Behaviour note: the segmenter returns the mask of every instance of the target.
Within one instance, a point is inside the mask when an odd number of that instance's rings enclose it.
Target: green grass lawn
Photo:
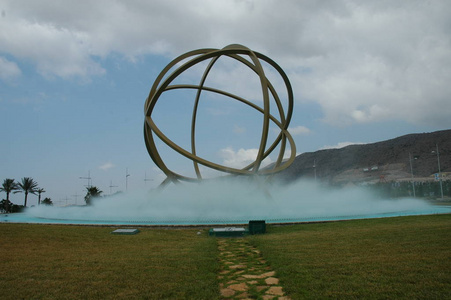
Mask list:
[[[206,230],[200,235],[196,234],[200,229],[172,229],[140,228],[141,232],[136,235],[113,235],[109,233],[116,228],[51,225],[0,224],[0,299],[219,299],[219,255],[215,238],[207,236]],[[396,298],[429,299],[451,299],[451,215],[435,215],[296,225],[290,226],[268,226],[268,234],[247,237],[248,241],[262,252],[263,257],[276,272],[284,291],[293,299],[391,299]]]
[[[258,247],[267,261],[277,272],[285,291],[294,299],[322,299],[326,298],[345,299],[451,299],[451,215],[442,215],[379,219],[274,227],[269,227],[268,234],[250,237],[251,243]]]
[[[109,233],[115,228],[47,225],[0,224],[0,299],[217,299],[219,295],[219,284],[216,277],[219,267],[216,241],[205,234],[197,235],[197,229],[170,230],[142,228],[137,235],[113,235]]]

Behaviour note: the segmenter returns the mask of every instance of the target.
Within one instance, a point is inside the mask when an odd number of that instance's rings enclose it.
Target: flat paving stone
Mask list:
[[[248,275],[246,274],[241,276],[248,279],[257,279],[264,278],[260,276],[262,275]]]
[[[241,283],[237,284],[233,284],[228,286],[228,288],[236,291],[247,291],[248,289],[248,285],[247,287],[246,283]]]
[[[240,265],[233,265],[228,268],[232,269],[245,269],[246,267],[246,265],[238,264]]]
[[[220,290],[221,296],[226,297],[230,297],[234,295],[235,295],[236,292],[234,290],[227,288],[225,288]]]
[[[280,299],[286,300],[291,299],[284,295],[282,287],[279,284],[279,279],[275,276],[276,272],[270,268],[268,264],[263,258],[259,250],[254,247],[244,238],[233,238],[229,239],[218,239],[218,248],[220,252],[220,256],[221,270],[218,275],[218,279],[221,281],[220,286],[221,295],[222,299],[255,299],[256,295],[260,299]],[[254,294],[249,294],[249,290],[253,290]],[[259,294],[255,295],[255,291]]]
[[[282,296],[284,295],[283,292],[282,287],[278,286],[271,286],[266,292],[266,294],[274,295],[278,296]]]
[[[269,277],[265,279],[265,283],[269,285],[275,285],[279,284],[279,279],[277,278],[271,277]]]
[[[263,274],[262,275],[262,276],[267,277],[271,277],[275,275],[275,271],[269,271],[271,272],[267,272]]]

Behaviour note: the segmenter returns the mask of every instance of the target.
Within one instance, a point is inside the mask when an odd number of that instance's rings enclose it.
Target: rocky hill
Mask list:
[[[441,172],[445,179],[451,179],[451,129],[429,133],[411,134],[384,141],[369,144],[353,145],[338,149],[330,149],[304,153],[298,156],[290,167],[278,175],[286,180],[294,180],[300,178],[315,178],[336,185],[340,185],[350,183],[373,183],[381,181],[396,181],[411,180],[412,172],[415,180],[420,181],[434,180],[434,174],[438,172],[438,159],[435,145],[438,145],[440,165]],[[412,171],[411,173],[410,160],[412,164]],[[411,158],[409,161],[409,153]]]

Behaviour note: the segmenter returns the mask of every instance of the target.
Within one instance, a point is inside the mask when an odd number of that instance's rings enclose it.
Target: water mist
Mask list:
[[[161,190],[138,191],[95,199],[92,206],[79,206],[62,208],[41,206],[29,209],[27,213],[30,217],[76,223],[139,224],[187,225],[210,224],[233,224],[246,223],[250,220],[265,220],[269,223],[297,222],[381,217],[386,216],[411,215],[437,213],[439,208],[431,205],[424,201],[412,198],[392,199],[381,199],[364,188],[352,187],[339,189],[325,188],[314,182],[306,181],[298,181],[287,185],[271,184],[267,182],[238,177],[233,178],[210,180],[195,184],[187,184],[171,185]]]

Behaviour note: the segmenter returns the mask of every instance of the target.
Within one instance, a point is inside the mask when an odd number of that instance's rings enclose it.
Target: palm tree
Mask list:
[[[93,198],[100,197],[100,194],[103,192],[96,187],[94,186],[90,186],[85,189],[87,189],[87,193],[85,197],[85,199],[86,205],[90,205]]]
[[[17,183],[12,179],[6,178],[8,179],[4,179],[4,181],[0,189],[1,192],[6,192],[6,205],[5,209],[7,213],[9,210],[9,202],[10,204],[9,198],[9,194],[19,189],[19,187]]]
[[[15,193],[24,191],[23,192],[25,193],[24,207],[28,206],[27,205],[27,198],[29,193],[35,194],[38,186],[37,182],[35,182],[32,178],[28,177],[24,177],[18,185],[22,191],[19,191],[15,192]]]
[[[43,205],[48,205],[52,206],[53,204],[52,200],[50,198],[46,197],[42,202]]]
[[[46,192],[43,188],[39,188],[35,191],[38,193],[38,205],[42,204],[41,203],[41,193],[45,193]]]
[[[5,199],[4,199],[0,201],[0,211],[5,213],[9,213],[10,212],[11,202]]]

